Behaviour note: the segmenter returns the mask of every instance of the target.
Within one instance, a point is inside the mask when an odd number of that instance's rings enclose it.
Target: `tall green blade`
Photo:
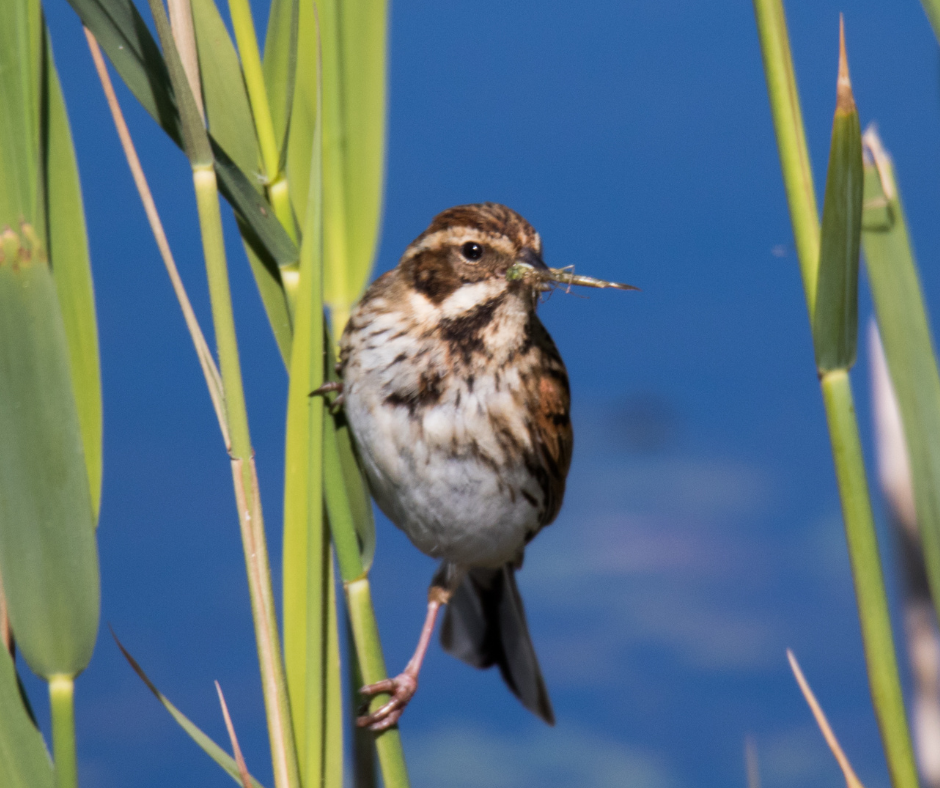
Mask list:
[[[753,0],[768,92],[784,183],[807,305],[812,318],[815,306],[820,236],[819,216],[799,96],[791,54],[785,15],[782,0]]]
[[[304,785],[342,786],[341,675],[339,661],[337,623],[328,529],[324,520],[323,464],[324,403],[322,397],[310,395],[325,379],[322,267],[322,185],[320,163],[320,134],[315,132],[297,292],[288,400],[284,519],[284,609],[285,653],[293,719]]]
[[[74,396],[77,406],[95,523],[100,503],[102,472],[102,407],[97,327],[93,286],[80,184],[66,109],[52,57],[51,46],[47,39],[46,64],[49,85],[48,138],[46,160],[49,239],[50,257],[67,338]]]
[[[866,213],[863,237],[866,265],[889,369],[901,413],[912,473],[916,512],[935,606],[940,609],[940,457],[940,379],[927,311],[909,238],[902,204],[891,160],[883,150],[876,134],[869,129],[864,139],[875,160],[865,168]]]
[[[823,213],[816,300],[813,316],[813,334],[817,368],[822,373],[838,369],[850,369],[856,357],[858,316],[858,273],[863,193],[863,169],[859,120],[851,88],[844,46],[840,51],[836,109],[833,125]]]
[[[99,582],[92,507],[77,409],[71,383],[67,342],[54,282],[42,247],[7,229],[2,237],[3,262],[0,266],[0,435],[4,436],[0,452],[0,570],[8,600],[11,622],[23,653],[31,668],[42,677],[78,674],[89,662],[97,633],[99,609]]]
[[[30,717],[24,705],[13,662],[8,652],[0,645],[0,708],[3,712],[0,716],[0,784],[6,788],[53,788],[54,782],[53,768],[40,733]]]
[[[322,31],[324,221],[324,295],[333,315],[334,332],[341,332],[349,310],[368,281],[378,241],[384,174],[387,9],[384,0],[354,0],[340,4],[335,0],[319,0],[316,4]],[[306,183],[310,167],[310,146],[315,120],[315,93],[318,76],[317,24],[312,4],[300,3],[298,67],[288,146],[288,171],[291,183]],[[266,62],[272,74],[279,74],[285,67],[283,49],[287,42],[287,32],[269,38]],[[271,21],[280,32],[288,30],[284,18],[288,15],[286,4],[272,6]],[[297,214],[304,215],[307,206],[304,195],[293,194]]]
[[[347,306],[357,300],[369,278],[376,252],[380,228],[384,179],[387,45],[387,0],[351,0],[342,3],[340,15],[340,45],[343,88],[344,173],[346,206],[347,290],[338,297],[343,297]]]

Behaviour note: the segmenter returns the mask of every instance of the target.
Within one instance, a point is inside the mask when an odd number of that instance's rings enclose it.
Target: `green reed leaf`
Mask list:
[[[1,237],[3,262],[0,266],[0,436],[0,570],[8,602],[11,622],[24,657],[34,671],[45,678],[56,674],[75,675],[87,665],[93,651],[99,616],[99,581],[92,506],[77,409],[71,382],[67,341],[56,290],[43,246],[26,226],[19,236],[8,228]]]
[[[190,0],[197,43],[202,87],[209,130],[215,139],[241,170],[247,173],[257,172],[259,151],[254,133],[250,107],[237,54],[224,22],[213,0]],[[262,186],[259,181],[257,191]]]
[[[29,221],[41,237],[45,235],[40,151],[41,147],[40,113],[43,64],[43,35],[39,0],[8,1],[0,4],[0,99],[0,185],[0,232],[6,226],[17,226],[21,220]]]
[[[921,533],[931,590],[935,600],[940,600],[940,376],[925,303],[892,162],[872,129],[864,136],[875,161],[865,166],[865,186],[866,218],[863,239],[867,270],[888,366],[900,409],[911,468],[918,525]]]
[[[314,135],[306,218],[304,222],[295,310],[295,331],[292,346],[288,400],[284,519],[284,596],[285,652],[292,713],[304,784],[342,787],[342,701],[336,604],[328,530],[324,521],[323,482],[324,403],[322,397],[309,395],[325,381],[322,263],[323,258],[321,140],[318,126]]]
[[[833,125],[823,213],[816,300],[813,315],[813,334],[817,368],[821,373],[839,369],[850,369],[856,358],[858,318],[858,272],[863,194],[863,175],[861,137],[858,114],[852,93],[844,44],[840,49],[837,103]]]
[[[93,286],[81,190],[68,118],[52,55],[51,44],[47,39],[46,52],[46,69],[49,87],[48,133],[45,170],[47,177],[49,245],[50,257],[68,345],[73,392],[77,406],[95,524],[100,504],[102,473],[102,407],[97,327]]]
[[[383,184],[384,180],[387,46],[387,0],[350,0],[343,3],[339,18],[342,79],[343,147],[344,191],[346,202],[346,291],[335,295],[347,304],[355,303],[368,281],[376,253],[381,221]]]
[[[0,784],[7,788],[53,788],[55,781],[53,767],[41,735],[24,704],[22,692],[10,654],[0,645],[0,708],[4,709],[0,717]]]
[[[279,153],[279,170],[284,170],[287,165],[288,145],[297,79],[297,69],[300,33],[300,0],[272,0],[264,50],[263,70],[275,132],[280,140]]]

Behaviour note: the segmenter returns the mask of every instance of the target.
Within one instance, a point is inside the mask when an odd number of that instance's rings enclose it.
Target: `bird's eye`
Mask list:
[[[477,261],[481,259],[483,255],[483,247],[479,244],[475,242],[468,242],[462,245],[461,250],[462,255],[469,261]]]

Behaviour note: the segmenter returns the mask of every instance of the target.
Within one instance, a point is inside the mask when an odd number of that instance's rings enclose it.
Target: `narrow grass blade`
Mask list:
[[[813,315],[813,334],[817,368],[820,373],[851,367],[856,359],[858,315],[858,272],[863,193],[863,172],[860,125],[850,83],[843,28],[840,20],[840,45],[837,102],[833,126],[823,214],[816,300]]]
[[[53,278],[41,242],[24,223],[20,235],[8,228],[0,234],[0,399],[0,574],[3,578],[11,622],[24,655],[33,670],[43,677],[78,674],[89,662],[97,633],[99,609],[99,576],[92,507],[77,409],[71,383],[67,341]]]
[[[85,32],[91,54],[129,166],[159,250],[190,334],[204,376],[226,447],[231,447],[221,377],[196,316],[173,258],[161,220],[109,76],[103,56],[96,40],[91,32],[85,27]]]
[[[237,738],[236,734],[222,690],[218,681],[215,681],[217,692],[227,731],[229,735],[233,750],[233,754],[239,771],[239,776],[242,784],[242,788],[252,788],[251,783],[251,778]]]
[[[803,694],[823,735],[842,771],[847,784],[848,788],[864,788],[839,743],[822,709],[803,674],[798,662],[792,651],[788,649],[787,655],[792,671]]]
[[[133,669],[157,699],[167,710],[180,726],[206,754],[227,772],[235,782],[241,784],[241,777],[238,765],[223,749],[214,742],[183,714],[159,691],[134,658],[130,654],[112,631],[112,635],[123,655]],[[259,782],[252,777],[251,784],[254,788],[263,788]]]
[[[68,344],[71,376],[80,425],[94,518],[96,525],[100,501],[102,473],[102,407],[97,327],[94,295],[81,191],[71,134],[63,98],[52,56],[51,43],[46,41],[46,72],[48,80],[48,129],[46,159],[49,242],[50,258]]]
[[[814,313],[816,297],[817,271],[820,247],[820,226],[814,185],[782,0],[753,0],[774,127],[806,300],[811,318]]]
[[[0,784],[7,788],[52,788],[55,784],[54,770],[41,735],[24,704],[13,661],[6,649],[0,647],[0,708],[3,712],[0,716]]]
[[[932,594],[936,605],[940,597],[940,376],[924,298],[908,234],[904,212],[891,161],[873,129],[865,134],[866,146],[872,157],[866,168],[866,202],[878,210],[887,209],[888,223],[867,223],[863,236],[866,265],[889,370],[901,413],[912,474],[916,512]]]

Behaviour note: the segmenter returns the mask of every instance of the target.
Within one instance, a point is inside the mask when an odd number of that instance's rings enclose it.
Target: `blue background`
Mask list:
[[[520,584],[559,722],[550,730],[522,709],[493,672],[478,673],[432,647],[417,695],[400,727],[415,786],[744,786],[743,741],[753,736],[767,788],[839,783],[841,778],[792,680],[783,651],[794,647],[860,777],[869,788],[888,785],[868,693],[834,476],[750,2],[594,3],[400,0],[391,6],[388,160],[385,220],[376,271],[385,271],[438,211],[454,204],[494,199],[518,210],[543,234],[548,264],[639,285],[642,293],[555,294],[540,310],[568,365],[573,389],[576,448],[563,513],[530,547]],[[270,786],[266,733],[228,463],[187,334],[140,207],[76,19],[64,0],[50,0],[47,10],[82,171],[99,312],[105,405],[105,484],[100,531],[104,622],[109,622],[163,691],[219,742],[226,741],[212,681],[221,680],[251,769]],[[833,2],[789,3],[790,31],[817,186],[821,190],[835,93],[838,11],[845,11],[852,78],[863,124],[876,120],[896,162],[928,299],[937,312],[940,184],[940,113],[937,46],[918,2]],[[232,784],[173,723],[128,668],[104,628],[93,662],[77,684],[81,784],[87,788]],[[286,379],[231,221],[229,243],[240,342],[272,554],[278,558]],[[183,275],[207,332],[211,327],[189,171],[184,159],[122,88],[122,100]],[[381,517],[372,586],[390,669],[403,667],[415,644],[433,564]],[[863,427],[870,435],[865,349],[853,377]],[[32,678],[27,684],[45,721],[43,687]],[[896,588],[890,539],[883,533],[889,580]]]

